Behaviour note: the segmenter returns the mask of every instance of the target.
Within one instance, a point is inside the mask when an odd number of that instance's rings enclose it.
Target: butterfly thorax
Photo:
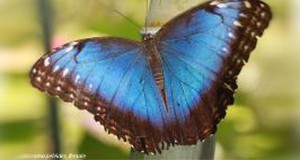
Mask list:
[[[165,88],[164,81],[164,77],[162,67],[162,62],[160,54],[158,51],[157,46],[156,48],[157,44],[156,43],[158,42],[152,34],[147,34],[143,35],[143,49],[144,51],[147,55],[150,66],[153,76],[154,76],[157,87],[160,91],[161,94],[167,111],[168,111]]]

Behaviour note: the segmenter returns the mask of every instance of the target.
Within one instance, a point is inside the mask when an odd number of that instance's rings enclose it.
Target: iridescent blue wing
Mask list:
[[[168,107],[175,113],[176,131],[176,140],[180,144],[195,144],[198,139],[202,139],[215,132],[216,126],[225,115],[227,105],[232,104],[234,91],[237,87],[236,80],[241,68],[248,59],[250,53],[256,46],[257,37],[262,35],[271,18],[271,13],[269,7],[264,3],[258,0],[215,0],[196,7],[175,18],[161,28],[157,35],[158,43],[157,47],[162,57]]]
[[[167,145],[176,143],[183,144],[194,144],[198,139],[202,139],[215,131],[216,125],[225,114],[226,105],[233,103],[232,95],[236,87],[235,80],[243,64],[248,58],[250,52],[254,49],[256,42],[256,36],[260,35],[267,26],[270,19],[270,10],[264,3],[254,0],[250,1],[234,0],[220,0],[203,4],[192,9],[172,20],[163,27],[156,36],[158,50],[161,54],[168,106],[170,112],[166,113],[165,107],[159,92],[148,61],[141,44],[136,42],[119,38],[96,38],[83,40],[67,44],[44,56],[34,65],[31,71],[31,81],[34,86],[53,95],[58,96],[68,102],[72,102],[81,109],[86,109],[95,115],[95,119],[101,123],[108,131],[129,142],[138,151],[154,152],[162,150],[166,141]]]
[[[136,150],[152,151],[159,146],[154,146],[162,141],[167,116],[162,103],[160,95],[156,87],[155,81],[152,75],[148,61],[141,49],[140,43],[119,38],[92,38],[69,43],[42,57],[33,67],[31,71],[31,81],[33,86],[54,96],[58,96],[65,101],[72,102],[81,109],[85,109],[94,114],[96,120],[100,122],[109,132],[114,134],[125,141],[129,141]],[[145,137],[147,137],[147,141],[144,141]]]

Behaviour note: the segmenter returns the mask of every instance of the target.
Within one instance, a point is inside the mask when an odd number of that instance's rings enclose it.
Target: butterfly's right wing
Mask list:
[[[141,49],[140,43],[120,38],[92,38],[69,43],[50,53],[45,55],[36,62],[31,71],[31,82],[35,87],[52,95],[57,96],[68,102],[73,102],[78,108],[87,110],[95,115],[95,119],[101,123],[109,132],[130,143],[137,151],[148,151],[155,152],[155,148],[159,148],[158,145],[164,136],[166,118],[166,113],[158,91],[146,56]]]
[[[213,0],[195,7],[173,19],[163,26],[161,30],[157,33],[158,45],[158,50],[161,54],[164,73],[167,98],[170,110],[174,112],[175,117],[176,127],[173,129],[177,131],[176,140],[181,144],[194,144],[200,139],[204,139],[209,135],[215,133],[218,122],[225,116],[227,105],[233,104],[233,96],[234,92],[237,87],[236,82],[237,77],[242,67],[248,59],[251,51],[256,47],[257,38],[261,35],[268,25],[271,18],[271,11],[267,4],[259,0]]]

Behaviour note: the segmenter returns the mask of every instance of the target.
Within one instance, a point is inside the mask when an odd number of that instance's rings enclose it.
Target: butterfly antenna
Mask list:
[[[112,7],[110,7],[99,0],[97,2],[101,4],[103,8],[104,8],[108,11],[111,11],[116,13],[124,18],[131,23],[136,27],[141,30],[143,28],[135,22],[130,18],[125,15],[119,11],[115,9],[112,9]]]
[[[143,28],[135,22],[133,20],[122,13],[119,11],[114,9],[111,11],[115,12],[130,22],[139,29],[141,30]]]

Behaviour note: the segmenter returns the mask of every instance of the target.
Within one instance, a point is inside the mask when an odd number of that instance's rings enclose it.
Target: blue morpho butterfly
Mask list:
[[[227,106],[233,103],[233,94],[237,87],[236,82],[237,77],[242,67],[248,59],[250,52],[255,48],[258,36],[262,35],[263,31],[268,25],[271,18],[271,11],[266,4],[258,0],[214,0],[195,7],[187,11],[168,22],[155,34],[144,34],[140,42],[114,37],[89,38],[68,43],[45,55],[36,62],[31,71],[31,81],[33,86],[52,95],[57,96],[67,102],[73,102],[78,108],[87,110],[95,115],[95,120],[100,122],[108,132],[114,134],[119,138],[129,142],[135,150],[154,153],[159,152],[163,149],[175,144],[191,145],[216,132],[216,126],[225,115]]]

